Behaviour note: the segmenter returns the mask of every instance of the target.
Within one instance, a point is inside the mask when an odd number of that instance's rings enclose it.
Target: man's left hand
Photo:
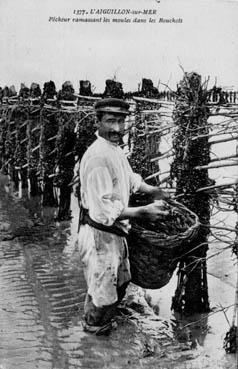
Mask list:
[[[170,199],[171,198],[169,193],[168,193],[164,191],[159,188],[155,187],[153,192],[153,196],[154,200],[165,200],[165,201]]]
[[[163,191],[160,187],[154,186],[148,184],[143,181],[142,182],[140,188],[139,187],[139,192],[145,193],[152,196],[154,200],[165,200],[165,201],[170,199],[170,194],[167,192]]]

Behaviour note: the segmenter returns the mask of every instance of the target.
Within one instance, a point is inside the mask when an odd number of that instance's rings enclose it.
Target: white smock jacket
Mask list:
[[[128,206],[130,193],[135,192],[139,189],[142,180],[140,175],[133,172],[123,151],[119,146],[99,136],[95,141],[86,151],[81,161],[80,168],[81,196],[81,201],[84,208],[89,210],[89,216],[96,222],[107,226],[111,226],[115,223],[125,231],[127,232],[129,228],[129,221],[125,220],[117,221],[124,208]],[[131,277],[128,256],[128,250],[125,238],[117,235],[93,228],[87,224],[80,226],[78,238],[78,244],[81,257],[84,267],[84,272],[88,288],[88,293],[92,298],[93,303],[98,307],[114,304],[117,300],[117,288],[126,282],[130,281]]]

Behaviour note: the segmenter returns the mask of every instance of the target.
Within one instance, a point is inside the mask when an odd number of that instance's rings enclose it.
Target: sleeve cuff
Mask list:
[[[112,225],[117,219],[121,214],[124,208],[123,204],[119,200],[115,200],[113,204],[114,205],[112,211],[111,215],[108,219],[108,225]]]
[[[123,204],[118,200],[114,200],[111,206],[107,210],[107,212],[105,208],[103,213],[97,214],[90,213],[90,217],[95,221],[107,226],[109,226],[113,225],[122,212],[124,208]]]
[[[139,174],[135,173],[133,173],[131,179],[131,192],[134,193],[138,191],[140,187],[142,182],[142,178]]]

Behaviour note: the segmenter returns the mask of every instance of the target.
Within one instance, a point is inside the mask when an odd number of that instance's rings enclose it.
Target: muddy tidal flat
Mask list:
[[[83,331],[81,321],[86,290],[82,269],[75,244],[77,236],[78,208],[76,197],[72,201],[72,220],[58,223],[54,221],[54,208],[40,208],[38,199],[29,199],[26,193],[20,198],[17,190],[13,188],[6,176],[0,175],[0,287],[1,291],[0,310],[0,369],[56,369],[93,368],[114,369],[125,368],[198,369],[202,368],[217,369],[237,369],[235,354],[227,355],[222,347],[224,336],[229,327],[223,313],[218,311],[221,305],[228,306],[234,304],[235,278],[235,267],[229,249],[226,255],[219,255],[208,263],[210,304],[212,309],[209,314],[183,318],[170,312],[171,299],[176,287],[176,274],[167,286],[160,290],[144,290],[132,284],[128,290],[125,301],[118,310],[117,325],[109,336],[95,336]],[[227,316],[231,320],[233,309],[227,309]]]

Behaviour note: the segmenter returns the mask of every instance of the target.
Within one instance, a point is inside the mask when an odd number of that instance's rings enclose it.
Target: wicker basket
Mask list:
[[[135,222],[132,222],[132,226],[128,237],[129,255],[132,277],[132,282],[144,288],[155,289],[160,288],[167,284],[171,278],[175,270],[181,255],[189,250],[191,242],[197,235],[200,224],[197,215],[181,204],[172,200],[171,204],[186,216],[188,227],[183,233],[169,236],[163,233],[159,233],[145,228]]]

